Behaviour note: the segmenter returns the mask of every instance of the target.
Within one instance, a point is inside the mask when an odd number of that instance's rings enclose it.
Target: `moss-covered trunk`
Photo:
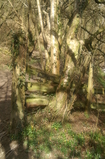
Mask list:
[[[69,30],[67,34],[66,41],[68,46],[68,50],[66,56],[64,71],[64,73],[62,77],[61,78],[59,85],[57,89],[56,96],[56,103],[54,108],[54,111],[58,112],[57,113],[58,115],[58,113],[62,114],[64,111],[65,110],[61,108],[66,108],[67,104],[67,93],[69,88],[70,90],[70,85],[73,79],[72,74],[73,76],[73,71],[76,65],[76,60],[78,56],[79,46],[79,42],[76,38],[76,31],[78,28],[78,26],[80,18],[78,14],[76,14],[71,21],[70,27]]]
[[[11,122],[11,126],[12,130],[14,133],[18,133],[22,128],[24,120],[24,114],[25,98],[25,80],[26,64],[26,45],[25,43],[26,41],[21,32],[16,34],[15,34],[13,38],[14,38],[14,42],[12,52],[12,62],[13,66],[12,83],[12,105]]]
[[[62,108],[65,107],[67,111],[67,92],[69,88],[70,90],[70,86],[73,79],[73,71],[75,68],[77,60],[80,47],[80,43],[78,37],[77,39],[77,35],[81,18],[81,16],[83,12],[88,4],[88,1],[86,0],[85,2],[83,1],[75,1],[76,5],[75,4],[75,9],[74,13],[69,21],[69,27],[66,38],[66,42],[69,49],[68,50],[66,57],[65,67],[64,70],[64,74],[61,79],[60,83],[57,90],[56,97],[56,106],[54,107],[57,112],[61,112]],[[83,8],[81,12],[78,5],[82,5],[82,2],[84,7]],[[77,96],[73,95],[74,96],[73,101],[77,98],[75,97]],[[69,107],[71,106],[70,104]],[[72,104],[73,106],[73,103]]]

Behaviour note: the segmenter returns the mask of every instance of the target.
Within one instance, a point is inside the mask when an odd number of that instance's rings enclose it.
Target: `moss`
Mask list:
[[[27,87],[28,91],[37,92],[35,91],[45,92],[43,93],[47,92],[45,93],[51,92],[55,92],[55,88],[52,86],[47,84],[43,84],[43,85],[39,83],[35,83],[31,85],[30,84],[29,82]]]
[[[48,105],[49,101],[50,100],[46,99],[39,97],[40,98],[36,97],[38,98],[32,98],[26,99],[26,103],[27,107],[33,107],[40,106],[44,106]]]

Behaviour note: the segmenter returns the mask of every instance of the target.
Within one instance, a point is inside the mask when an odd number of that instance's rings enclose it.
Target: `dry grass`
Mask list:
[[[100,159],[100,158],[104,159],[105,155],[104,150],[105,143],[104,139],[105,135],[105,115],[104,113],[100,113],[97,127],[96,128],[97,118],[97,114],[96,112],[92,112],[89,116],[82,111],[76,111],[72,113],[68,119],[69,120],[64,120],[63,125],[60,121],[61,117],[52,120],[52,118],[49,113],[46,113],[46,111],[42,110],[34,114],[29,116],[28,120],[28,124],[25,130],[23,130],[23,137],[25,141],[27,134],[30,136],[27,141],[27,145],[29,142],[29,146],[33,152],[34,156],[39,155],[38,157],[41,158],[43,153],[44,155],[45,153],[45,159],[52,159],[50,158],[58,159],[56,158],[60,157],[63,159],[67,159],[72,158],[76,159],[82,158],[93,159],[95,155],[95,158]],[[48,157],[49,153],[51,155]]]

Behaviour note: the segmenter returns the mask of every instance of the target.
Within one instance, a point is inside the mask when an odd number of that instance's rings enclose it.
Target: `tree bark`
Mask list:
[[[46,69],[49,70],[48,68],[49,62],[49,55],[47,49],[47,44],[44,32],[43,22],[42,18],[42,14],[40,5],[40,1],[38,0],[37,0],[37,4],[39,17],[40,24],[42,33],[43,41],[45,49],[46,65]]]
[[[63,107],[67,109],[67,104],[66,106],[67,100],[67,93],[69,88],[70,90],[70,86],[73,79],[73,70],[75,69],[77,60],[80,47],[80,42],[78,38],[77,40],[77,34],[79,26],[80,21],[81,19],[81,15],[86,7],[88,3],[87,1],[85,2],[82,3],[86,3],[85,4],[85,5],[81,13],[78,7],[78,5],[76,5],[74,6],[76,7],[74,13],[71,17],[70,21],[69,22],[69,30],[68,33],[67,31],[66,42],[69,48],[68,50],[69,50],[66,56],[66,60],[65,64],[64,73],[63,77],[62,77],[59,85],[57,90],[56,97],[56,108],[58,112],[62,112],[61,111]],[[78,2],[77,0],[76,3],[77,4],[78,4]],[[79,3],[81,3],[83,2],[80,2],[79,0]],[[63,88],[63,92],[62,90]]]
[[[76,65],[76,60],[78,56],[79,46],[79,42],[76,38],[75,35],[76,37],[76,30],[78,27],[79,22],[80,18],[78,15],[79,14],[76,14],[73,19],[70,26],[69,33],[67,35],[67,44],[69,49],[68,50],[66,57],[65,65],[64,69],[64,73],[63,77],[62,77],[59,85],[57,90],[58,90],[56,94],[56,101],[57,99],[56,109],[60,111],[63,106],[66,105],[67,97],[67,92],[69,87],[70,89],[70,85],[73,79],[72,75],[73,73],[73,71]]]
[[[91,60],[89,67],[89,72],[88,79],[88,83],[87,96],[87,102],[86,111],[88,111],[89,113],[90,105],[92,102],[93,86],[93,65]]]
[[[59,74],[60,65],[59,58],[59,49],[58,38],[58,34],[57,19],[57,0],[51,0],[51,14],[50,18],[51,24],[51,58],[52,72],[54,74]]]

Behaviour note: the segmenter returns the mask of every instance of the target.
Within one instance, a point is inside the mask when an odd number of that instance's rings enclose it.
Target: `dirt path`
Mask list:
[[[11,112],[11,76],[12,78],[11,72],[7,70],[8,71],[0,71],[0,159],[28,159],[30,158],[28,154],[24,149],[22,146],[23,145],[18,144],[17,141],[11,141],[8,133],[9,127],[10,118]]]
[[[3,122],[8,121],[9,121],[10,117],[10,112],[11,106],[10,108],[11,102],[11,73],[9,71],[5,71],[5,72],[0,71],[0,127],[3,123]],[[0,130],[2,130],[1,127],[0,128]]]

